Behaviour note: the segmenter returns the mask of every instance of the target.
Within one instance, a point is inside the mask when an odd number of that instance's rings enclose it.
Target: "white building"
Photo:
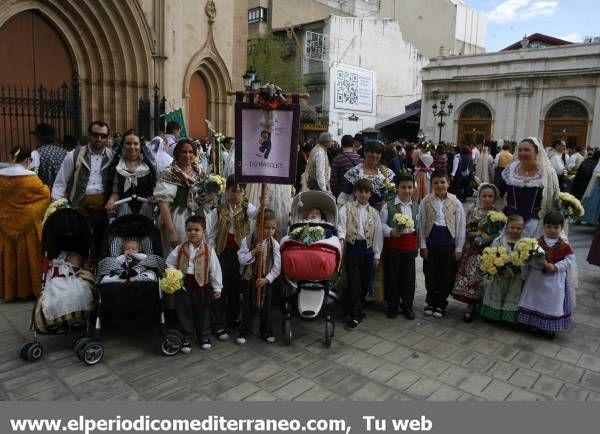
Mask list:
[[[517,141],[528,136],[539,136],[546,144],[559,137],[572,145],[590,145],[596,147],[600,145],[600,43],[548,46],[556,39],[538,35],[534,41],[523,40],[525,48],[515,49],[480,55],[442,57],[433,59],[422,71],[423,83],[421,127],[428,137],[437,141],[439,118],[434,118],[431,106],[443,99],[453,104],[454,109],[450,117],[445,119],[441,139],[447,142],[479,142],[499,139]]]
[[[419,53],[413,45],[403,39],[403,35],[397,22],[390,19],[378,19],[332,16],[327,20],[324,30],[329,48],[327,62],[321,62],[328,82],[323,93],[323,107],[329,111],[329,131],[336,136],[344,134],[354,134],[365,129],[372,128],[378,123],[403,112],[405,106],[419,99],[421,94],[421,70],[429,60]]]

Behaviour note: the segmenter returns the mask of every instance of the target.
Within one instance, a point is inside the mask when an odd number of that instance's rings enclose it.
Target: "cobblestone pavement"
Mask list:
[[[167,358],[158,353],[158,328],[126,323],[103,334],[106,351],[105,359],[96,366],[87,368],[73,354],[70,337],[41,337],[46,353],[43,360],[32,364],[18,359],[17,351],[25,340],[30,338],[27,328],[33,303],[0,304],[0,400],[387,400],[391,399],[441,401],[489,400],[493,401],[560,400],[598,401],[600,396],[600,269],[584,262],[593,232],[591,227],[571,226],[571,241],[577,252],[581,282],[572,329],[553,339],[534,337],[526,332],[479,320],[467,325],[462,320],[462,304],[452,301],[444,319],[423,318],[424,286],[421,274],[416,301],[417,320],[387,319],[380,309],[367,310],[368,317],[355,332],[346,332],[339,322],[333,345],[328,350],[322,345],[323,322],[294,321],[296,336],[292,346],[286,347],[280,342],[269,344],[253,338],[242,348],[232,342],[218,343],[207,353],[195,345],[192,354]]]

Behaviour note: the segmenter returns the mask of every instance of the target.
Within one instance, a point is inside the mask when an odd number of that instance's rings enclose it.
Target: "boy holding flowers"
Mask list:
[[[415,268],[415,259],[417,255],[418,235],[416,230],[419,206],[417,202],[412,200],[412,196],[414,188],[414,181],[411,175],[403,173],[396,177],[396,196],[383,205],[380,215],[384,239],[383,257],[384,261],[384,296],[387,303],[387,317],[392,318],[397,317],[399,306],[405,318],[411,320],[415,318],[413,307],[416,275]]]
[[[176,269],[183,273],[183,288],[172,293],[178,322],[184,337],[184,342],[181,351],[188,354],[191,350],[191,340],[195,334],[203,350],[208,350],[212,348],[209,326],[210,322],[209,307],[211,299],[218,300],[221,296],[222,286],[222,273],[216,253],[205,241],[205,218],[200,216],[190,216],[186,221],[186,229],[187,241],[174,249],[169,255],[166,261],[168,267]]]

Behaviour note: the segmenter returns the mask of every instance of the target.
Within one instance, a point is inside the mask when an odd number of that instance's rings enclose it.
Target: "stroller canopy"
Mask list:
[[[162,250],[160,233],[154,224],[152,220],[142,215],[130,214],[115,219],[108,227],[104,235],[102,257],[117,256],[122,253],[122,248],[124,241],[134,239],[141,243],[143,253],[162,256]]]
[[[52,215],[50,215],[43,226],[42,235],[42,253],[50,260],[57,258],[62,251],[74,251],[80,253],[84,258],[88,258],[93,252],[91,251],[93,246],[90,226],[85,216],[75,209],[69,208],[64,208],[56,210]]]
[[[295,196],[292,203],[290,219],[291,225],[302,223],[306,218],[306,215],[309,210],[313,208],[318,208],[321,212],[323,221],[334,227],[337,227],[338,215],[338,211],[335,198],[326,192],[313,190],[302,192]]]

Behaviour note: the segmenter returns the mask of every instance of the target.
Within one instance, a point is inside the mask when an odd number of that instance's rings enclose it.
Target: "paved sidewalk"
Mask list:
[[[296,336],[293,346],[287,347],[280,342],[271,345],[254,338],[241,348],[232,342],[217,343],[212,351],[204,352],[195,345],[191,354],[168,358],[159,354],[159,328],[126,323],[103,334],[106,351],[105,359],[94,367],[85,367],[73,354],[70,337],[41,337],[46,353],[43,360],[32,364],[19,359],[16,352],[29,336],[27,329],[33,303],[0,304],[0,400],[385,400],[389,399],[443,401],[489,400],[493,401],[560,400],[600,401],[600,268],[589,266],[585,261],[593,231],[590,227],[572,226],[571,241],[576,249],[579,264],[580,282],[573,328],[554,339],[539,338],[522,331],[477,320],[469,325],[462,321],[462,304],[451,301],[447,317],[440,319],[423,318],[424,286],[421,273],[416,300],[417,320],[387,319],[382,310],[369,310],[367,319],[355,332],[347,332],[339,321],[333,346],[327,350],[322,344],[323,322],[294,321]]]

